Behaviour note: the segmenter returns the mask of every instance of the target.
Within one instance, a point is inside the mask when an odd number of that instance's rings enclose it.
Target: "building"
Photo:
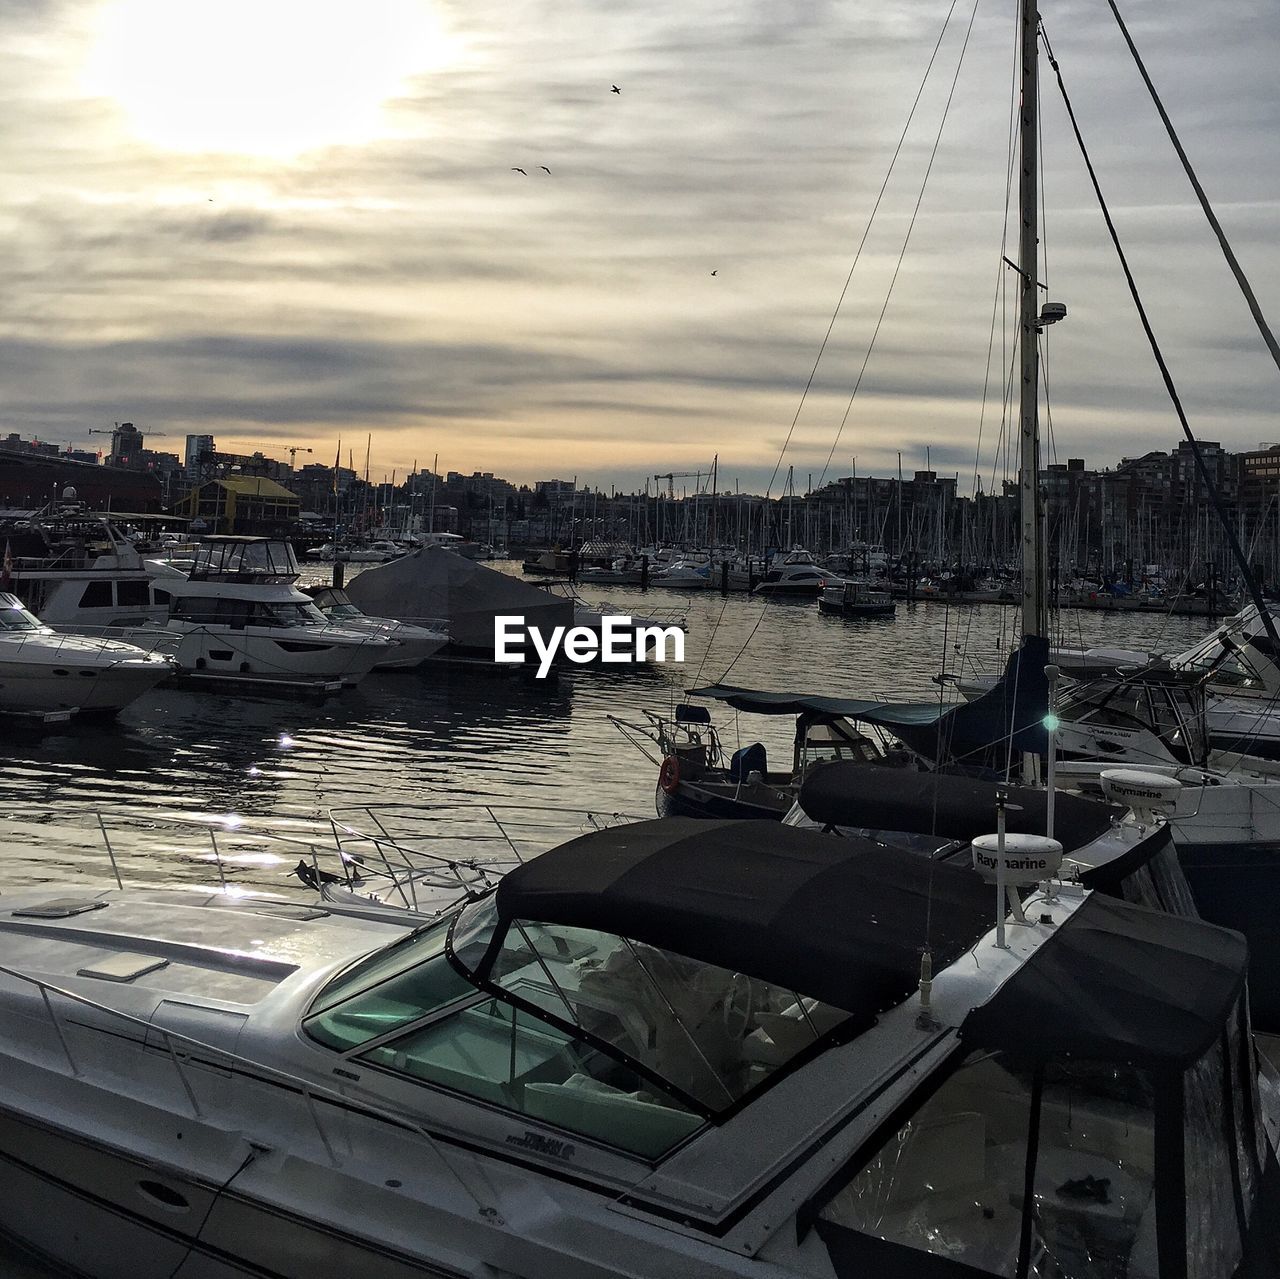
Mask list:
[[[222,534],[263,535],[290,535],[295,529],[301,516],[301,500],[274,480],[258,476],[233,476],[209,481],[194,488],[189,495],[176,504],[175,513],[192,521],[193,531]]]
[[[156,474],[73,460],[63,456],[29,452],[12,452],[0,446],[0,506],[9,509],[40,509],[69,488],[75,488],[77,500],[90,510],[127,512],[137,514],[158,514],[163,509],[163,485]]]
[[[210,463],[215,450],[214,437],[210,435],[186,435],[185,468],[188,478],[194,483],[202,482],[205,477],[204,470]]]

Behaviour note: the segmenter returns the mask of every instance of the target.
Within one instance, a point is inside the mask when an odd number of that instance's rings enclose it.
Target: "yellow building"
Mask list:
[[[193,531],[198,530],[195,521],[203,521],[205,533],[253,535],[289,534],[300,517],[301,503],[299,498],[274,480],[263,477],[230,477],[210,481],[197,487],[176,505],[175,513],[193,521]]]

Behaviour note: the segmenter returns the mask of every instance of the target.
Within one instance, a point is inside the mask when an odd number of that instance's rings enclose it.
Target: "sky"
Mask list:
[[[213,433],[220,448],[331,462],[338,444],[362,470],[367,439],[375,479],[418,465],[637,490],[660,472],[706,472],[717,454],[720,488],[780,492],[794,466],[796,491],[839,475],[935,469],[989,487],[1017,466],[1003,445],[1003,370],[1007,369],[1016,233],[1004,243],[1016,11],[1013,0],[677,0],[631,5],[577,0],[6,0],[0,7],[0,432],[101,449],[113,421],[134,421],[152,447],[181,452],[186,433]],[[1041,16],[1194,430],[1236,451],[1279,438],[1277,371],[1226,267],[1103,0],[1042,0]],[[1269,319],[1280,327],[1280,9],[1270,0],[1120,0],[1127,23]],[[1084,456],[1093,467],[1177,443],[1180,433],[1125,289],[1052,79],[1043,81],[1045,297],[1066,302],[1069,318],[1046,334],[1046,460]],[[922,81],[925,87],[874,219],[871,215]]]

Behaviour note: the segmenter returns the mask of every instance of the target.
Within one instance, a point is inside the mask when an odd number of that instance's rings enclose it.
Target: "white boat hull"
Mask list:
[[[0,710],[10,712],[37,713],[76,709],[81,712],[114,713],[129,705],[171,673],[171,667],[148,663],[122,663],[111,667],[95,669],[81,666],[71,660],[64,666],[6,661],[0,669]]]
[[[365,677],[377,663],[392,654],[386,642],[370,635],[367,639],[352,634],[326,635],[325,628],[299,628],[290,631],[216,630],[202,627],[183,633],[173,651],[182,674],[211,678],[224,678],[238,682],[286,683],[339,680],[349,685]]]

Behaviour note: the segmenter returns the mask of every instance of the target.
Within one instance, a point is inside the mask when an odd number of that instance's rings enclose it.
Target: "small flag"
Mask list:
[[[13,560],[10,541],[6,540],[2,571],[0,571],[0,586],[7,588],[11,582],[13,566]]]
[[[341,446],[341,442],[339,437],[335,459],[335,463],[333,475],[333,493],[337,496],[339,489],[338,481],[339,475]]]

